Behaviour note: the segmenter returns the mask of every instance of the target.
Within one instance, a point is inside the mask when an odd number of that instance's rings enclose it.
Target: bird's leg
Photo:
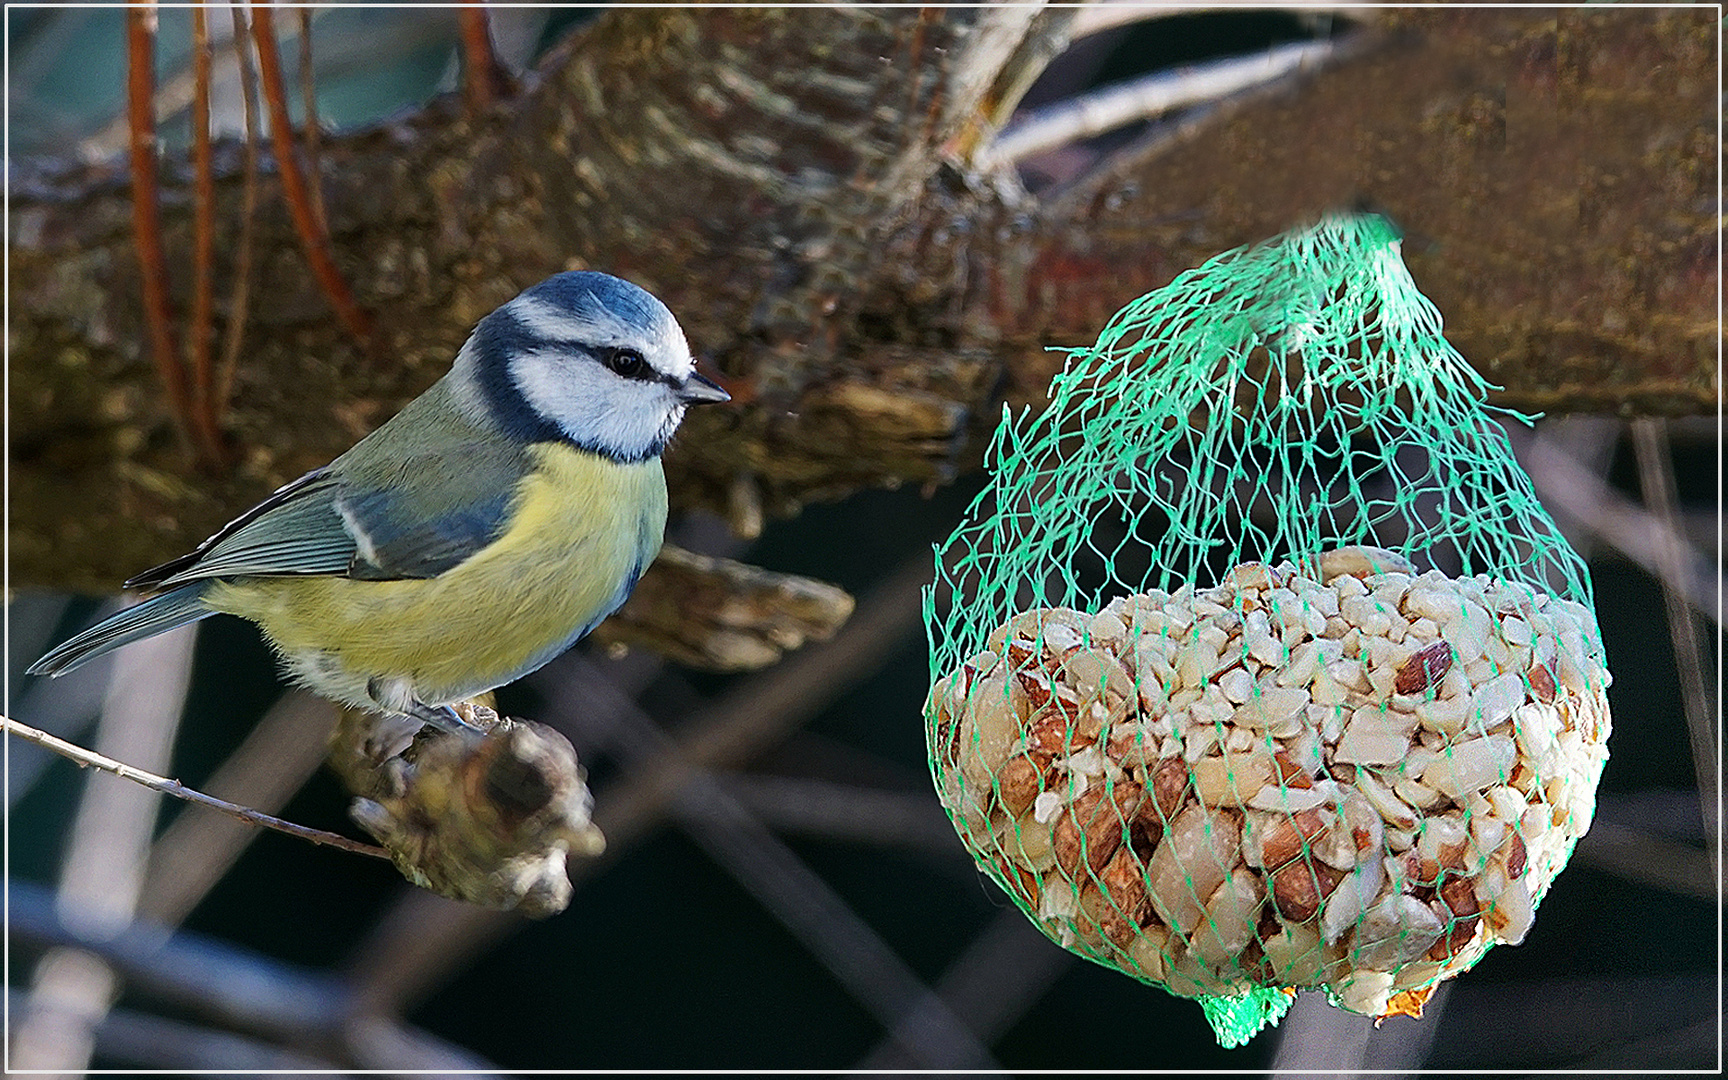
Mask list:
[[[383,711],[422,724],[429,724],[441,731],[452,733],[465,731],[483,733],[481,729],[466,720],[450,705],[433,706],[421,701],[414,693],[412,682],[406,678],[390,678],[374,677],[367,682],[367,696]]]
[[[463,718],[452,705],[432,706],[415,699],[409,702],[408,708],[404,712],[410,716],[445,732],[456,733],[464,731],[485,734],[482,729]]]

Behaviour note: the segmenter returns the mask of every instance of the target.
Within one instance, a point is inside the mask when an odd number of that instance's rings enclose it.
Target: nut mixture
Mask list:
[[[1024,611],[990,634],[986,649],[934,685],[927,707],[942,802],[971,851],[1059,943],[1185,996],[1237,995],[1255,987],[1325,987],[1341,1007],[1369,1015],[1416,1012],[1434,984],[1467,969],[1493,944],[1523,941],[1537,903],[1589,825],[1610,727],[1599,633],[1589,608],[1513,582],[1420,573],[1399,554],[1352,546],[1323,553],[1314,569],[1241,563],[1217,587],[1123,596],[1093,615],[1062,608]]]

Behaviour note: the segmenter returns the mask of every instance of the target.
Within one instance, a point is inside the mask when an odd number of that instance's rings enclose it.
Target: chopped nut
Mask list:
[[[1190,947],[1197,958],[1215,967],[1228,967],[1253,938],[1259,908],[1266,895],[1260,877],[1245,869],[1236,869],[1216,889],[1207,901],[1204,918],[1200,921],[1190,941]]]
[[[1146,891],[1142,866],[1130,847],[1122,845],[1114,854],[1099,875],[1097,883],[1088,882],[1082,889],[1079,902],[1082,913],[1094,922],[1105,939],[1120,947],[1126,947],[1150,912],[1150,906]]]
[[[1053,756],[1064,755],[1091,745],[1102,731],[1102,721],[1088,712],[1084,717],[1075,718],[1058,707],[1052,706],[1041,711],[1034,716],[1027,738],[1028,747],[1033,751]]]
[[[1532,697],[1536,700],[1545,704],[1552,703],[1556,696],[1556,685],[1554,675],[1546,664],[1538,664],[1531,667],[1527,674]]]
[[[1170,960],[1167,951],[1170,945],[1170,933],[1167,928],[1154,924],[1142,928],[1139,934],[1129,946],[1129,958],[1141,976],[1157,982],[1164,982]]]
[[[1041,873],[1051,868],[1055,862],[1052,825],[1047,822],[1039,823],[1031,812],[1013,819],[1005,820],[996,832],[995,846],[1016,866]]]
[[[1360,579],[1374,574],[1390,572],[1415,574],[1415,567],[1408,559],[1392,551],[1365,545],[1340,547],[1323,553],[1318,557],[1322,584],[1328,584],[1339,575],[1350,575]]]
[[[1325,899],[1334,891],[1344,875],[1322,863],[1299,860],[1287,864],[1271,874],[1272,897],[1279,913],[1290,922],[1305,922],[1316,915]]]
[[[1256,752],[1226,753],[1221,756],[1204,758],[1194,763],[1193,772],[1196,792],[1201,802],[1209,806],[1240,806],[1263,788],[1274,782],[1275,768],[1272,757],[1261,751]]]
[[[924,707],[943,805],[973,853],[1063,942],[1181,994],[1237,994],[1253,986],[1323,986],[1346,1006],[1374,1013],[1415,1012],[1434,985],[1473,964],[1493,941],[1517,943],[1529,931],[1535,907],[1589,822],[1609,726],[1599,632],[1588,609],[1519,583],[1421,573],[1391,551],[1358,547],[1322,554],[1320,573],[1244,562],[1215,587],[1123,596],[1093,614],[1052,607],[1021,613],[991,634],[986,648],[934,684]]]
[[[1182,759],[1172,758],[1163,761],[1155,771],[1152,780],[1152,799],[1142,806],[1142,816],[1148,808],[1155,812],[1158,821],[1162,824],[1173,820],[1180,809],[1189,786],[1189,772]]]
[[[1178,815],[1157,848],[1147,868],[1153,906],[1161,920],[1187,938],[1203,914],[1200,901],[1220,885],[1240,854],[1240,819],[1226,810],[1213,811],[1195,804]]]
[[[1278,773],[1276,782],[1283,786],[1304,789],[1313,787],[1313,778],[1309,771],[1300,766],[1283,750],[1279,750],[1274,753],[1274,762]]]
[[[1252,694],[1235,710],[1234,717],[1236,722],[1248,728],[1262,728],[1271,727],[1299,714],[1310,704],[1311,699],[1307,688],[1268,686],[1258,688],[1258,693]]]
[[[1023,754],[1010,758],[999,771],[997,777],[997,793],[1003,808],[1009,815],[1017,817],[1030,808],[1037,795],[1042,791],[1044,778],[1051,759],[1048,754],[1034,752],[1042,761],[1035,760],[1033,756]]]
[[[1426,904],[1410,895],[1392,895],[1368,908],[1355,929],[1353,959],[1358,966],[1391,972],[1424,955],[1445,931],[1445,924]]]
[[[1509,849],[1506,860],[1507,874],[1514,878],[1521,876],[1527,867],[1528,852],[1524,841],[1517,831],[1513,831],[1510,835]]]
[[[1121,843],[1141,799],[1142,789],[1132,782],[1122,781],[1108,787],[1092,787],[1077,798],[1057,823],[1054,835],[1054,846],[1057,865],[1071,880],[1082,880],[1081,866],[1085,865],[1094,875],[1102,869]]]
[[[1427,955],[1436,960],[1450,959],[1466,947],[1476,934],[1480,908],[1476,900],[1473,881],[1449,876],[1439,887],[1439,902],[1444,905],[1450,917],[1445,935],[1435,943]]]
[[[1446,795],[1455,799],[1498,783],[1506,783],[1517,756],[1514,740],[1507,735],[1490,735],[1454,744],[1423,771],[1421,778],[1423,783]]]
[[[1260,839],[1259,854],[1259,865],[1269,870],[1276,869],[1304,853],[1309,843],[1329,825],[1328,819],[1316,808],[1283,817],[1274,817],[1265,829]]]
[[[1420,694],[1438,685],[1452,665],[1452,649],[1449,643],[1439,640],[1416,651],[1397,671],[1394,683],[1394,692],[1407,695]]]
[[[1409,749],[1411,733],[1417,723],[1413,715],[1384,710],[1378,706],[1361,706],[1353,713],[1336,745],[1333,760],[1339,763],[1362,764],[1395,764],[1403,760]]]
[[[1076,647],[1062,658],[1061,664],[1070,681],[1070,685],[1084,697],[1097,697],[1107,691],[1118,700],[1128,698],[1136,693],[1135,681],[1116,659],[1099,649]]]

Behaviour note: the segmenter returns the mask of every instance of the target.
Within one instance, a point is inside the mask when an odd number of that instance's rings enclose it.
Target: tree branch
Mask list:
[[[136,349],[144,334],[120,245],[128,242],[123,192],[102,169],[18,167],[12,187],[12,338],[13,440],[13,568],[19,582],[96,588],[185,549],[278,484],[333,457],[442,373],[473,322],[521,288],[555,270],[588,265],[626,275],[661,295],[747,403],[692,416],[666,463],[676,504],[725,511],[739,500],[778,515],[864,487],[944,483],[971,461],[1001,402],[1038,402],[1057,363],[1045,348],[1089,340],[1116,308],[1212,255],[1361,199],[1377,204],[1408,230],[1405,251],[1417,280],[1447,315],[1453,342],[1505,391],[1499,401],[1533,408],[1666,413],[1706,410],[1716,401],[1714,25],[1705,10],[1417,10],[1386,12],[1375,46],[1283,89],[1167,123],[1063,190],[1034,198],[1007,168],[970,167],[1028,79],[1067,37],[1068,14],[1017,9],[660,9],[609,10],[548,55],[522,94],[472,119],[449,97],[399,122],[330,139],[324,148],[332,246],[394,362],[367,366],[328,318],[311,277],[296,267],[294,229],[279,208],[260,215],[256,260],[274,287],[258,301],[227,427],[246,452],[234,477],[192,482],[170,444],[167,411]],[[189,220],[171,201],[163,225],[171,260],[189,249]],[[218,201],[238,204],[237,147],[224,144]]]
[[[735,561],[697,555],[673,546],[666,546],[620,612],[597,627],[593,638],[602,645],[643,647],[692,667],[713,671],[744,671],[768,666],[812,638],[825,641],[851,615],[855,600],[842,589],[813,579],[776,573]]]
[[[254,826],[275,830],[313,843],[380,858],[389,858],[382,849],[340,835],[295,824],[202,793],[174,780],[141,770],[65,741],[0,714],[0,730],[41,746],[71,760],[82,767],[93,767],[163,794],[222,812]]]

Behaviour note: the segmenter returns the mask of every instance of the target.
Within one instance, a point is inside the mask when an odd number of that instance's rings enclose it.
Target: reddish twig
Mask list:
[[[300,35],[299,48],[299,73],[303,107],[305,144],[308,172],[315,180],[310,186],[311,204],[321,234],[328,235],[328,225],[322,193],[320,157],[321,151],[321,127],[319,123],[313,72],[312,11],[310,7],[297,8]]]
[[[513,82],[498,61],[489,30],[489,13],[480,5],[459,7],[458,13],[463,55],[464,86],[463,90],[465,103],[471,116],[489,107],[493,101],[511,91]]]
[[[255,810],[217,798],[188,787],[178,781],[156,775],[63,740],[0,714],[0,730],[25,739],[71,760],[82,767],[93,767],[158,792],[223,812],[255,826],[267,828],[318,844],[389,860],[389,854],[382,849],[341,835],[295,824]]]
[[[245,13],[239,0],[231,0],[234,46],[244,105],[245,132],[241,229],[237,245],[233,291],[221,358],[216,374],[214,398],[219,415],[231,399],[233,382],[249,310],[250,284],[254,226],[258,197],[258,107],[256,93],[257,79],[253,64]]]
[[[194,91],[192,106],[193,163],[194,169],[193,291],[188,342],[188,363],[192,373],[192,402],[199,424],[216,429],[221,417],[220,405],[213,396],[211,345],[213,310],[213,273],[215,199],[210,123],[211,57],[205,9],[192,8]]]
[[[272,13],[267,6],[252,6],[252,28],[264,101],[269,113],[271,136],[284,194],[296,232],[315,279],[350,335],[367,346],[374,344],[370,320],[356,302],[334,261],[327,233],[319,229],[307,188],[296,157]]]
[[[127,90],[134,235],[140,266],[144,314],[153,362],[164,387],[176,426],[202,464],[213,466],[221,460],[220,437],[193,406],[191,392],[173,338],[167,264],[158,203],[159,184],[156,160],[154,50],[156,13],[152,3],[130,7],[127,12],[127,41],[128,63]]]

